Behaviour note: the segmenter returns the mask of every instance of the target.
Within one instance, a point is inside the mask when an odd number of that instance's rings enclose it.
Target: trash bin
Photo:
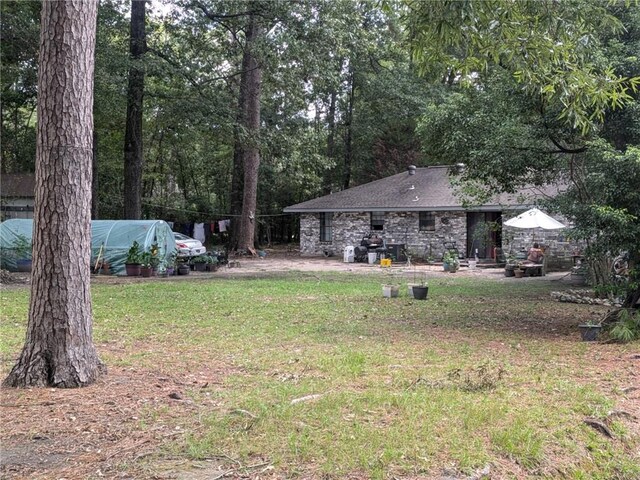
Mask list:
[[[344,255],[343,262],[346,263],[353,263],[355,255],[354,254],[354,246],[346,246],[344,249]]]
[[[369,252],[368,255],[368,262],[369,264],[373,264],[376,262],[377,258],[377,253],[375,252]]]

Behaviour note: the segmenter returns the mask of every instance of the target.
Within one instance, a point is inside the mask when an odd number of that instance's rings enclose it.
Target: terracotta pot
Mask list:
[[[141,276],[144,277],[151,277],[153,272],[153,269],[150,267],[141,267]]]
[[[141,272],[141,265],[139,264],[125,264],[126,274],[129,276],[140,276]]]

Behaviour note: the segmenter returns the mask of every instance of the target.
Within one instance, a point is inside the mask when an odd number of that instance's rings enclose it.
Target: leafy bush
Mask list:
[[[633,311],[629,309],[622,309],[618,315],[618,320],[612,326],[609,332],[610,337],[614,340],[623,343],[625,343],[640,339],[640,315],[637,311]]]

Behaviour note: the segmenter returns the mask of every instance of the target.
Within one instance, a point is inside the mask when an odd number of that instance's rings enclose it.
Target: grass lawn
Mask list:
[[[403,286],[400,298],[385,299],[381,293],[382,276],[298,273],[262,278],[132,282],[93,285],[94,341],[110,373],[94,386],[77,390],[2,390],[4,478],[223,478],[332,478],[463,478],[483,471],[493,478],[640,479],[640,389],[640,344],[626,345],[580,343],[576,324],[604,313],[603,307],[555,303],[548,294],[560,284],[544,281],[507,282],[450,276],[431,280],[427,302],[409,299]],[[2,375],[6,375],[24,340],[28,301],[27,289],[2,290],[1,334]],[[613,434],[613,439],[583,422],[586,417],[601,420]]]

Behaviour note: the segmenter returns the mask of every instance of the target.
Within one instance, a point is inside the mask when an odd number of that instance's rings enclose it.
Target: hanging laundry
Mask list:
[[[222,232],[226,232],[230,225],[230,220],[228,219],[224,220],[222,220],[218,222],[219,224],[219,231]]]
[[[202,223],[195,223],[194,226],[194,232],[193,237],[197,240],[198,240],[204,244],[206,240],[206,239],[204,231],[204,224]]]

